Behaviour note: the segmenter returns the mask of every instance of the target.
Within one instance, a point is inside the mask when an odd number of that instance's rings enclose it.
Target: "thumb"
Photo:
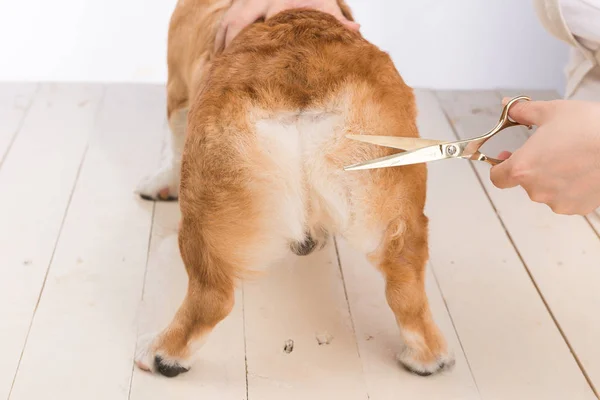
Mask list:
[[[361,25],[353,21],[348,20],[346,19],[342,16],[343,19],[340,19],[340,22],[345,26],[351,30],[354,31],[359,31],[361,26]]]
[[[548,101],[520,101],[513,104],[510,108],[509,113],[509,117],[520,124],[527,125],[534,125],[539,126],[546,122],[548,118],[552,115],[553,104]],[[502,101],[503,107],[511,100],[505,97]]]
[[[346,27],[351,30],[354,31],[359,31],[360,29],[360,24],[357,23],[346,18],[338,7],[337,7],[330,11],[329,11],[334,17]]]
[[[503,151],[496,157],[501,160],[506,160],[510,158],[512,154],[511,152],[507,151]]]
[[[518,185],[518,182],[514,175],[512,165],[512,160],[509,158],[501,163],[491,168],[490,173],[490,178],[493,184],[497,187],[501,189],[505,189],[514,187]],[[507,156],[507,153],[502,155]]]

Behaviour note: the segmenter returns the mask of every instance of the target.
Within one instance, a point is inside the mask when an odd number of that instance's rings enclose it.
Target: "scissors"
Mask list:
[[[371,169],[410,165],[440,160],[457,158],[487,162],[493,166],[502,162],[503,160],[492,158],[480,152],[480,148],[485,142],[504,129],[516,126],[526,126],[531,130],[531,126],[518,123],[509,118],[510,107],[520,100],[530,101],[529,97],[519,96],[510,100],[503,108],[499,121],[493,129],[481,136],[470,139],[449,142],[427,139],[390,136],[360,135],[345,135],[350,139],[386,147],[404,150],[403,152],[344,167],[346,171]]]

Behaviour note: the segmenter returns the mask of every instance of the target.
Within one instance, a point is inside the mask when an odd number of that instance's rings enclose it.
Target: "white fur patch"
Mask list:
[[[413,371],[422,374],[432,374],[442,369],[451,368],[455,362],[453,355],[446,353],[439,354],[435,360],[427,363],[420,361],[418,355],[424,351],[428,351],[427,346],[421,334],[406,330],[402,330],[402,336],[404,340],[404,348],[397,356],[398,361]]]
[[[273,192],[273,196],[264,196],[273,203],[266,205],[274,215],[269,221],[264,221],[271,225],[269,231],[286,239],[302,241],[305,235],[306,208],[305,204],[306,196],[304,185],[303,162],[301,156],[301,150],[300,135],[296,125],[292,123],[288,123],[282,118],[275,119],[263,119],[256,121],[256,135],[259,147],[270,163],[267,179],[271,182],[270,188]]]
[[[331,163],[331,156],[344,138],[347,123],[343,108],[338,105],[336,109],[270,113],[264,110],[256,109],[249,112],[249,119],[254,122],[259,147],[272,164],[268,172],[273,180],[273,189],[272,203],[268,205],[270,226],[266,230],[286,240],[302,241],[307,231],[317,235],[324,230],[331,234],[340,234],[346,237],[354,247],[365,254],[371,253],[379,247],[385,230],[384,226],[373,227],[369,210],[364,209],[363,200],[350,197],[364,191],[356,176]],[[358,204],[352,204],[352,200],[358,200]]]
[[[178,198],[180,175],[178,165],[172,162],[168,162],[163,165],[154,175],[146,177],[141,181],[136,190],[135,193],[153,199],[159,199],[159,193],[168,190],[169,197]]]
[[[341,135],[341,131],[344,127],[344,116],[328,112],[301,112],[293,113],[285,112],[259,119],[255,123],[258,144],[273,164],[278,174],[276,181],[281,184],[277,186],[277,216],[273,219],[279,223],[278,230],[285,232],[285,236],[291,239],[302,240],[307,230],[311,230],[310,221],[317,221],[328,230],[338,230],[347,225],[350,212],[344,179],[341,175],[344,171],[335,171],[327,163],[327,154]]]
[[[155,354],[153,350],[152,346],[157,334],[153,333],[149,333],[147,334],[141,335],[138,339],[136,351],[135,356],[135,364],[141,369],[147,371],[153,371],[154,367],[154,360]]]
[[[187,369],[189,369],[199,351],[206,342],[208,338],[208,334],[203,335],[197,339],[188,343],[188,349],[189,357],[185,358],[174,358],[166,355],[158,349],[156,349],[154,343],[159,333],[150,333],[139,336],[135,357],[135,363],[140,369],[151,372],[155,372],[155,367],[154,362],[156,355],[160,356],[162,360],[162,364],[173,366],[177,365]]]

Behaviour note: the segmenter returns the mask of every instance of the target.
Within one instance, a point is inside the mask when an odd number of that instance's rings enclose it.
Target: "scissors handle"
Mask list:
[[[472,154],[469,159],[486,162],[492,166],[498,165],[505,160],[502,160],[490,157],[480,152],[479,149],[482,145],[499,132],[505,129],[515,126],[526,126],[531,129],[531,126],[522,124],[510,119],[509,114],[510,107],[520,100],[525,100],[529,102],[530,98],[525,96],[519,96],[510,100],[504,107],[497,125],[490,131],[484,135],[467,142],[466,150],[473,153]]]
[[[475,155],[475,160],[480,161],[486,162],[492,166],[495,166],[503,162],[505,160],[502,160],[486,156],[485,154],[478,152],[479,153]]]

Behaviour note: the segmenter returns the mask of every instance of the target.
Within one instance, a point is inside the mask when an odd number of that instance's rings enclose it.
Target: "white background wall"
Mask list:
[[[553,88],[562,91],[564,64],[566,60],[566,48],[542,29],[529,0],[349,0],[365,37],[391,54],[400,72],[409,84],[416,87],[452,89],[520,88],[539,89]],[[0,80],[164,82],[166,74],[165,58],[167,25],[175,0],[0,0]]]

